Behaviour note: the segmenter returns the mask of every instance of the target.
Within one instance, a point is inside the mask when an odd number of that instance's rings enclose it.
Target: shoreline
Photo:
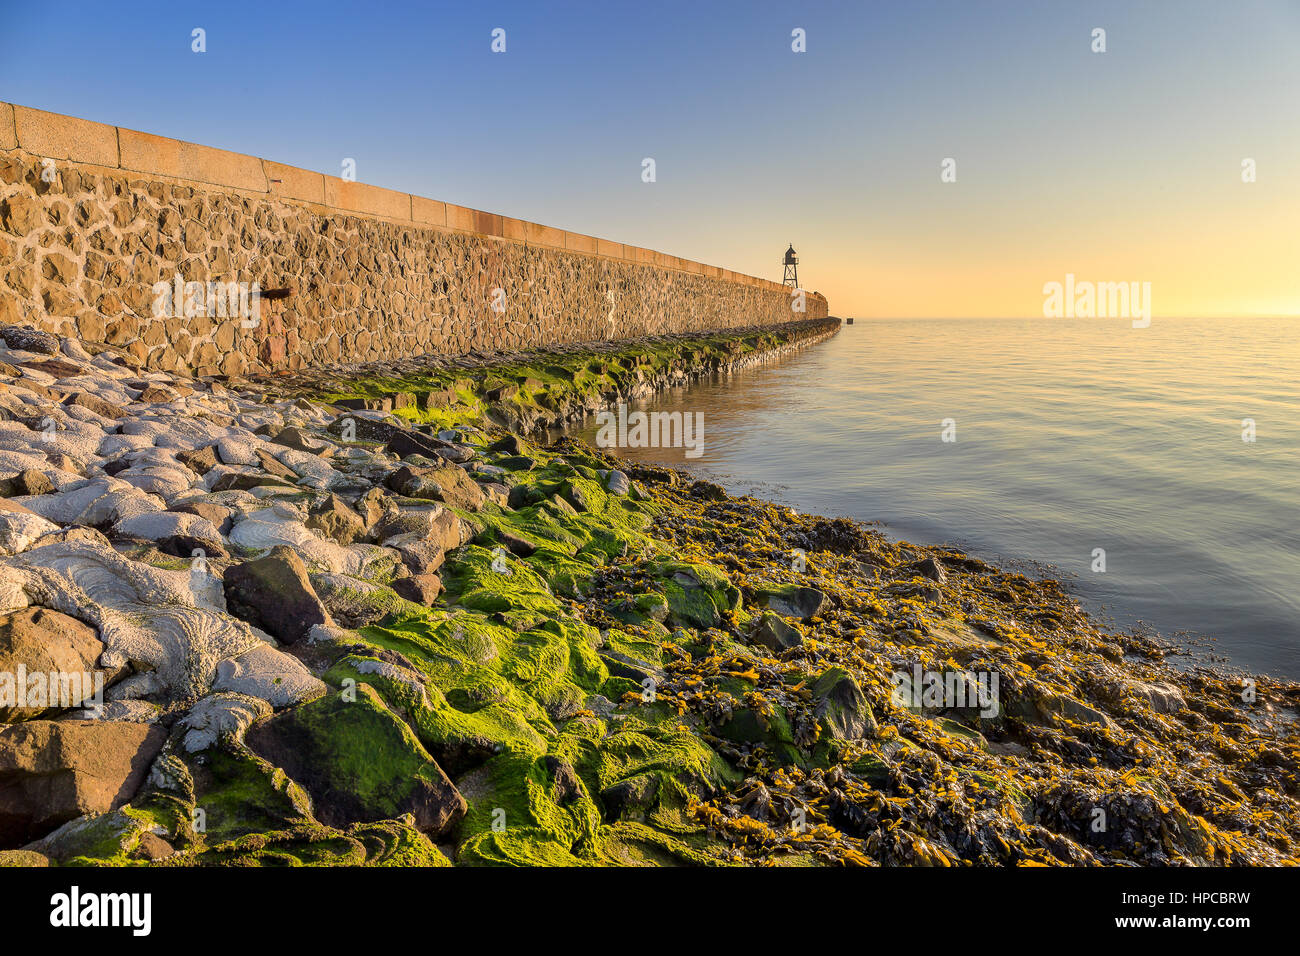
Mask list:
[[[799,514],[669,468],[630,463],[566,438],[542,446],[504,426],[581,412],[715,363],[757,362],[792,343],[771,330],[536,357],[509,359],[467,382],[463,367],[389,376],[225,384],[133,370],[67,340],[2,331],[7,428],[0,455],[30,454],[44,417],[60,424],[43,460],[9,478],[0,507],[6,665],[43,666],[24,635],[49,624],[108,686],[102,719],[52,707],[0,712],[0,762],[11,785],[0,812],[3,865],[979,865],[1294,865],[1300,862],[1300,750],[1290,712],[1300,706],[1300,683],[1259,676],[1247,694],[1224,675],[1172,669],[1154,640],[1101,629],[1057,580],[1036,581],[953,549],[902,543],[852,521]],[[121,773],[122,804],[94,790],[76,758],[84,750]],[[53,808],[39,799],[57,745],[78,799]]]

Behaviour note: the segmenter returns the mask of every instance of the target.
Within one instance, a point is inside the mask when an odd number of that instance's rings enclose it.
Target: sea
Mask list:
[[[701,430],[694,448],[611,448],[625,458],[685,467],[737,494],[751,494],[813,514],[870,521],[891,537],[922,544],[949,544],[1026,573],[1063,579],[1090,612],[1115,629],[1152,631],[1189,650],[1191,660],[1300,680],[1300,319],[1155,319],[1141,329],[1127,319],[859,319],[828,340],[767,364],[695,382],[633,406],[634,410],[690,413]],[[594,445],[599,424],[593,416],[572,430]]]

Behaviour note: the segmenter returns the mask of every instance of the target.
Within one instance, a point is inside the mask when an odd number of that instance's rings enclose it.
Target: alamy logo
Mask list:
[[[65,709],[82,707],[96,720],[102,715],[103,705],[104,678],[102,672],[28,672],[24,664],[19,663],[15,672],[0,672],[0,708]]]
[[[154,297],[152,311],[155,318],[240,318],[242,328],[256,328],[260,323],[260,305],[261,289],[259,283],[231,282],[185,282],[179,274],[175,274],[172,281],[159,281],[151,286]]]
[[[896,671],[892,676],[893,689],[891,697],[893,704],[899,708],[918,710],[979,709],[980,716],[986,718],[996,717],[1000,710],[998,700],[1000,676],[996,671],[973,673],[952,670],[924,670],[917,662],[910,671]]]
[[[597,431],[595,442],[598,448],[683,448],[685,458],[697,458],[703,453],[703,415],[697,412],[650,412],[636,411],[629,413],[625,404],[619,403],[617,412],[605,411],[597,413]]]
[[[1074,273],[1066,273],[1065,282],[1049,281],[1043,285],[1043,313],[1045,318],[1133,318],[1133,328],[1147,328],[1151,323],[1151,282],[1094,282],[1086,280],[1076,281]]]
[[[78,886],[73,885],[68,893],[56,893],[51,898],[50,926],[62,928],[93,927],[129,927],[137,937],[150,935],[151,929],[151,893],[81,893]]]

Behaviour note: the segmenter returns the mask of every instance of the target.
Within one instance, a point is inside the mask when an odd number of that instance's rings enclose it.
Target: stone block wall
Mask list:
[[[812,291],[795,296],[781,284],[623,244],[315,173],[273,162],[0,102],[0,324],[23,323],[121,348],[147,368],[235,376],[250,371],[294,370],[315,364],[376,361],[427,353],[453,353],[748,326],[827,316],[826,300]],[[232,283],[279,292],[259,298],[256,318],[207,295],[208,283]],[[198,295],[159,298],[160,288],[174,288],[200,282]]]

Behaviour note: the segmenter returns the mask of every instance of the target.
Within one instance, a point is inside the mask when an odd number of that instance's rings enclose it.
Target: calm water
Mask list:
[[[1154,320],[1147,329],[1133,329],[1128,320],[1061,320],[860,320],[829,341],[782,361],[662,395],[644,408],[701,412],[704,423],[703,455],[690,461],[672,449],[622,450],[626,457],[684,465],[738,492],[779,500],[805,512],[879,521],[887,534],[920,543],[955,543],[985,557],[1050,564],[1090,606],[1123,627],[1142,621],[1170,637],[1183,630],[1219,639],[1215,649],[1248,669],[1300,678],[1300,532],[1300,403],[1297,399],[1300,320]],[[956,420],[956,442],[941,441],[942,420]],[[1105,549],[1106,572],[1091,571],[1095,548]],[[1258,440],[1242,441],[1244,418],[1254,419]],[[594,418],[581,433],[594,441]]]

